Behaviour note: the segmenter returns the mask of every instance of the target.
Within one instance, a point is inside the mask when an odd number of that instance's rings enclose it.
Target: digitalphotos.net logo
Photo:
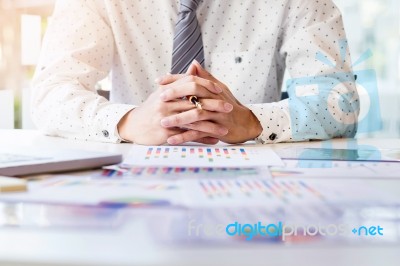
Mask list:
[[[236,221],[229,224],[206,224],[197,222],[197,220],[193,219],[188,222],[188,237],[241,237],[248,241],[252,240],[255,238],[276,238],[285,241],[294,236],[319,236],[323,237],[346,236],[352,235],[360,237],[380,237],[384,235],[384,228],[379,225],[372,225],[368,226],[364,225],[354,227],[347,224],[329,224],[325,225],[317,224],[300,225],[290,224],[285,224],[281,221],[274,223],[264,223],[260,221],[253,224],[247,223],[243,224]]]

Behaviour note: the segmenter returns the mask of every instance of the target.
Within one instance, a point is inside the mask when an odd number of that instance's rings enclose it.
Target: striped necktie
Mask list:
[[[200,1],[201,0],[180,0],[180,10],[178,16],[178,20],[175,27],[175,33],[173,41],[173,47],[172,62],[171,73],[174,74],[185,73],[193,60],[196,59],[204,67],[204,53],[201,32],[199,24],[196,15],[196,10]]]

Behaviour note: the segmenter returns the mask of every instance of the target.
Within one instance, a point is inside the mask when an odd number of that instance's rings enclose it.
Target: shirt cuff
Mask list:
[[[102,107],[97,113],[95,117],[96,122],[93,125],[94,136],[96,141],[104,142],[119,143],[125,140],[120,137],[118,133],[117,126],[120,120],[130,111],[136,107],[135,105],[120,104],[108,103],[107,105]]]
[[[291,122],[289,113],[289,109],[287,100],[283,100],[283,101],[271,103],[261,104],[250,104],[246,105],[253,113],[259,121],[263,129],[262,133],[254,140],[258,143],[267,144],[282,142],[292,141],[291,126]]]
[[[132,141],[128,140],[125,139],[121,137],[118,131],[118,122],[115,128],[114,134],[118,139],[118,143],[124,142],[125,143],[133,143]],[[121,118],[122,120],[122,117]]]

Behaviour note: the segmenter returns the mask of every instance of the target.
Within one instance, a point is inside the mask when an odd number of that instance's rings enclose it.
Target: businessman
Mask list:
[[[331,0],[281,0],[249,1],[167,0],[151,1],[129,0],[58,0],[44,42],[41,58],[33,82],[32,114],[37,127],[47,134],[69,138],[111,142],[127,141],[145,145],[178,144],[190,141],[213,144],[220,140],[229,143],[239,143],[254,139],[261,143],[270,143],[312,139],[322,139],[355,135],[358,112],[358,98],[354,82],[344,82],[340,88],[330,92],[330,98],[319,97],[312,86],[304,86],[301,95],[315,94],[318,108],[322,110],[335,109],[341,99],[340,108],[346,112],[335,111],[333,115],[315,119],[316,109],[306,102],[300,107],[281,99],[281,88],[285,69],[294,78],[351,73],[351,63],[348,55],[343,63],[333,67],[316,60],[315,55],[320,52],[333,61],[341,62],[339,41],[345,37],[341,14]],[[111,74],[112,86],[109,101],[95,93],[96,83]],[[298,126],[293,115],[293,111],[311,120]],[[188,100],[188,96],[196,96],[199,102],[197,106]],[[342,96],[351,94],[351,102]],[[344,120],[354,123],[337,123]]]

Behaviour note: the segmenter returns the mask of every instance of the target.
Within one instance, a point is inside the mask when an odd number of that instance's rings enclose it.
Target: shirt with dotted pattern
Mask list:
[[[174,28],[179,9],[179,0],[58,0],[45,37],[42,52],[33,83],[32,116],[38,128],[48,134],[69,138],[111,142],[120,141],[116,127],[120,119],[129,111],[142,103],[157,87],[154,80],[170,71]],[[281,100],[281,89],[285,68],[292,78],[310,77],[351,71],[348,51],[343,62],[333,67],[316,59],[316,53],[320,52],[333,62],[340,62],[342,58],[339,42],[345,35],[340,12],[331,0],[291,0],[239,1],[219,0],[215,1],[201,0],[197,11],[197,15],[202,33],[205,57],[205,66],[214,76],[227,85],[238,100],[249,108],[260,121],[263,131],[258,140],[265,143],[312,139],[322,139],[346,135],[354,135],[356,125],[343,123],[331,129],[325,126],[327,120],[330,124],[346,115],[353,118],[357,116],[357,109],[348,101],[342,101],[342,105],[354,112],[338,112],[335,117],[315,116],[313,108],[308,108],[307,103],[290,108],[289,99]],[[109,101],[95,93],[96,83],[106,77],[111,71],[112,85]],[[348,82],[333,92],[339,94],[353,93],[353,103],[358,101],[354,83]],[[339,97],[335,95],[321,102],[321,109],[336,108]],[[304,86],[302,94],[315,93],[313,86]],[[292,117],[295,113],[306,120],[301,123]]]

